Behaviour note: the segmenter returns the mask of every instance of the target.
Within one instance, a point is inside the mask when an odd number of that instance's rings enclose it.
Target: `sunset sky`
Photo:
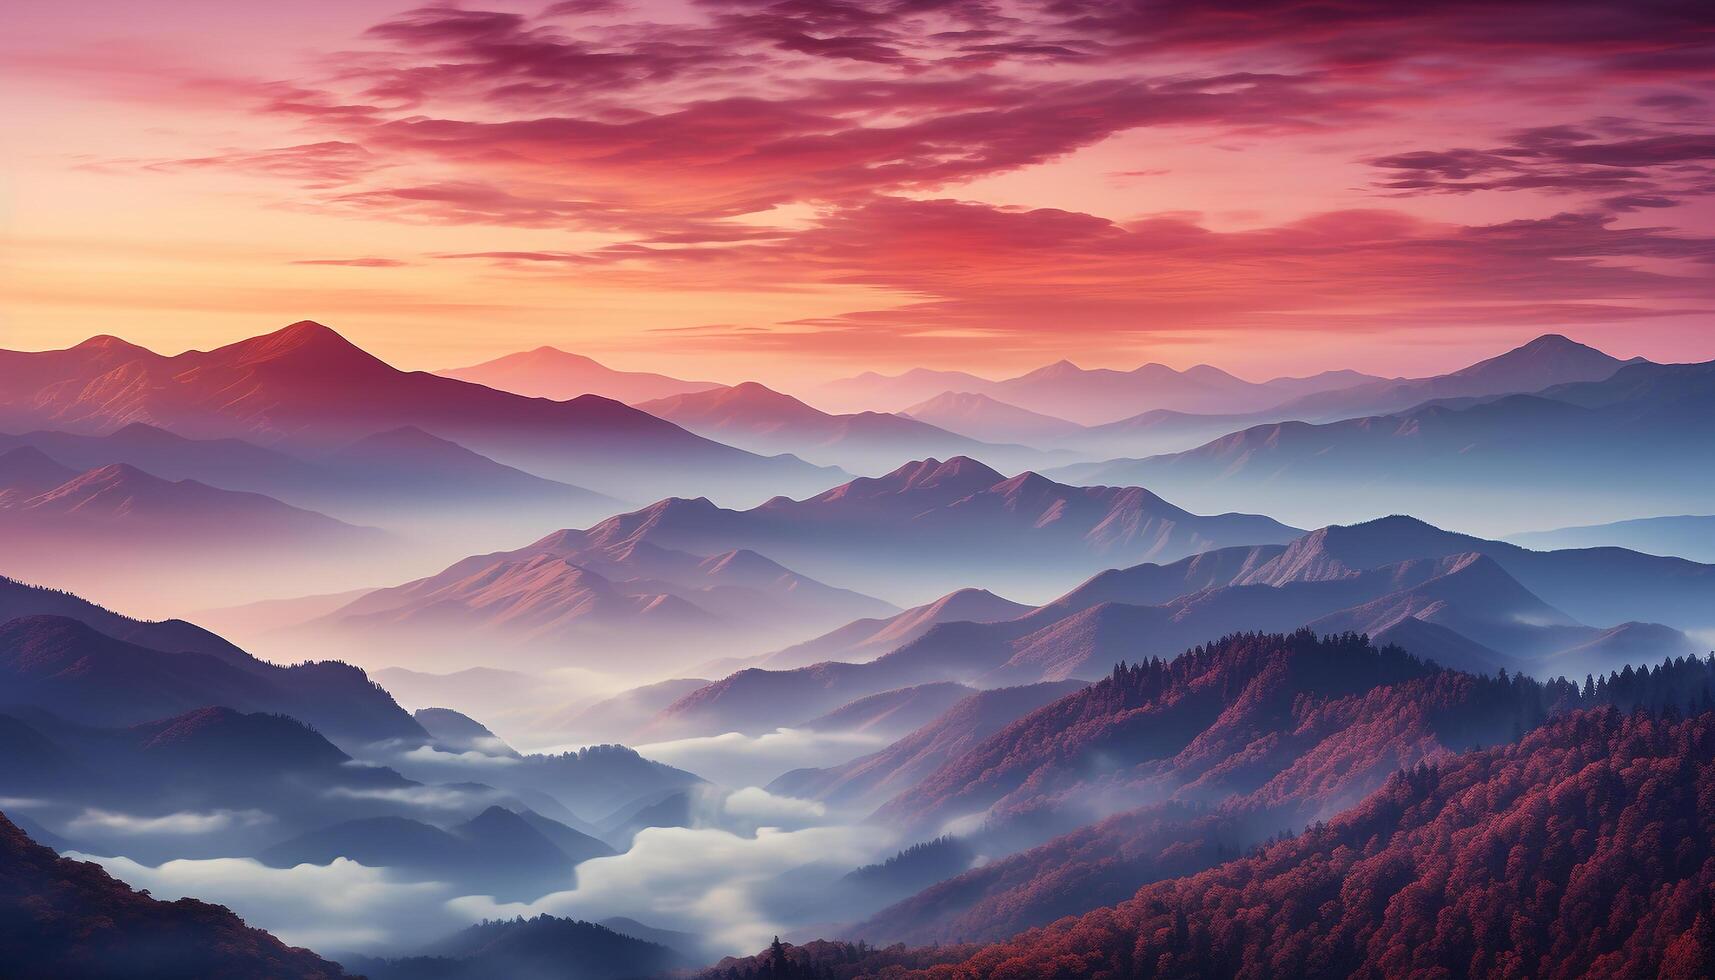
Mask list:
[[[166,352],[216,345],[304,318],[318,319],[403,368],[446,368],[545,343],[588,353],[616,366],[773,383],[924,365],[1006,375],[1066,356],[1086,366],[1213,363],[1254,379],[1342,366],[1389,374],[1431,374],[1554,330],[1618,353],[1679,361],[1715,358],[1715,18],[1698,2],[1074,2],[595,0],[418,7],[375,0],[51,0],[12,0],[0,16],[4,132],[0,347],[50,349],[109,332]]]

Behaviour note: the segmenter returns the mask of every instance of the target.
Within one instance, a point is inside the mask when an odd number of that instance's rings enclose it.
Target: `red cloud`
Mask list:
[[[1292,326],[1310,329],[1364,329],[1387,325],[1495,322],[1550,324],[1578,320],[1608,321],[1706,309],[1715,298],[1715,238],[1676,235],[1660,228],[1621,229],[1608,217],[1574,214],[1469,228],[1431,223],[1386,210],[1335,212],[1256,231],[1214,232],[1185,218],[1158,218],[1123,224],[1069,211],[1004,209],[970,202],[886,198],[829,214],[815,227],[775,241],[724,246],[504,256],[509,259],[580,267],[578,274],[645,288],[759,289],[824,285],[868,286],[917,300],[902,307],[857,312],[768,334],[705,331],[694,341],[711,347],[769,345],[841,355],[918,348],[927,353],[969,342],[970,334],[987,334],[998,343],[1029,349],[1148,333]],[[1702,274],[1675,274],[1645,267],[1657,261],[1693,262]]]

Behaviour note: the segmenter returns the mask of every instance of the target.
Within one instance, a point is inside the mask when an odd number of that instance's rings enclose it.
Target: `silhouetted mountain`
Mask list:
[[[1632,364],[1603,380],[1559,385],[1533,393],[1429,403],[1394,415],[1362,417],[1324,424],[1285,422],[1254,426],[1182,453],[1062,468],[1054,475],[1082,482],[1143,482],[1167,492],[1223,503],[1264,503],[1286,514],[1320,523],[1376,514],[1378,505],[1462,524],[1516,525],[1624,510],[1668,513],[1707,505],[1706,489],[1715,473],[1710,454],[1687,450],[1715,420],[1715,362],[1684,365]]]
[[[0,622],[27,616],[58,616],[76,620],[112,637],[157,649],[203,653],[245,669],[266,668],[263,664],[223,638],[196,625],[177,619],[154,621],[139,620],[121,615],[67,592],[34,586],[0,576]]]
[[[958,621],[991,622],[1014,618],[1030,611],[1033,607],[1007,600],[983,589],[961,589],[931,603],[915,607],[891,618],[857,620],[812,640],[789,647],[767,657],[762,664],[771,669],[781,669],[833,660],[855,662],[870,660],[920,636],[935,624]]]
[[[890,964],[945,963],[935,975],[1054,975],[1071,962],[1088,974],[1122,975],[1147,962],[1151,977],[1318,976],[1520,975],[1698,977],[1715,968],[1715,934],[1706,896],[1713,885],[1710,814],[1698,801],[1715,768],[1715,717],[1706,712],[1686,721],[1592,710],[1557,720],[1514,744],[1408,767],[1361,804],[1329,822],[1194,876],[1151,884],[1115,905],[986,947],[923,951],[914,962],[909,951],[868,952],[827,944],[799,952],[803,970],[829,969],[837,976],[873,975]],[[889,977],[927,975],[895,968]]]
[[[590,358],[544,345],[533,350],[514,353],[467,367],[437,371],[439,375],[522,395],[562,401],[588,394],[600,396],[629,404],[722,387],[714,382],[686,381],[655,373],[621,371],[609,368]]]
[[[530,398],[427,373],[398,371],[354,346],[325,326],[304,320],[278,331],[205,352],[192,351],[168,358],[127,344],[85,344],[69,350],[34,353],[0,352],[0,429],[56,428],[100,434],[140,420],[194,438],[238,437],[314,451],[328,451],[375,433],[411,425],[509,465],[607,493],[648,496],[690,487],[748,497],[758,484],[805,489],[827,485],[833,475],[791,459],[763,459],[686,433],[682,429],[609,399],[587,394],[564,402]]]
[[[1685,516],[1655,517],[1510,535],[1506,539],[1511,543],[1535,550],[1552,550],[1586,548],[1621,548],[1645,554],[1681,558],[1705,564],[1715,563],[1715,516]]]
[[[870,411],[841,415],[828,414],[753,381],[738,385],[640,403],[636,407],[706,437],[762,454],[790,453],[811,462],[839,466],[854,472],[886,472],[907,461],[925,457],[964,454],[979,456],[1000,467],[1039,465],[1044,459],[1042,452],[1017,445],[995,445],[954,433],[906,415]]]
[[[95,864],[65,859],[32,841],[0,814],[0,952],[7,974],[20,977],[126,977],[130,978],[257,977],[321,980],[346,976],[339,967],[306,950],[288,947],[263,930],[249,928],[226,908],[189,899],[160,902],[115,880]]]
[[[904,409],[901,414],[957,434],[992,443],[1012,443],[1051,448],[1084,430],[1076,423],[1020,408],[979,393],[948,391]]]
[[[462,888],[484,889],[506,898],[530,899],[551,890],[567,890],[574,886],[574,865],[590,858],[610,855],[614,852],[602,842],[533,813],[529,818],[500,806],[491,806],[467,821],[445,829],[405,817],[380,817],[350,820],[280,842],[260,853],[259,860],[273,867],[291,867],[301,864],[326,865],[341,857],[372,867],[384,867],[398,875],[453,881]],[[555,838],[575,845],[576,855],[562,848]]]
[[[503,976],[511,980],[620,980],[659,975],[691,965],[680,955],[667,947],[638,939],[592,923],[542,915],[531,919],[484,921],[424,949],[419,955],[387,960],[365,957],[345,957],[345,965],[373,980],[489,980]]]
[[[361,670],[336,662],[312,662],[284,668],[256,660],[207,632],[182,622],[144,623],[118,616],[65,594],[0,579],[0,669],[9,679],[0,703],[35,706],[91,724],[117,726],[139,723],[211,705],[288,714],[306,721],[333,736],[367,740],[390,737],[423,738],[424,732],[383,690],[371,683]]]

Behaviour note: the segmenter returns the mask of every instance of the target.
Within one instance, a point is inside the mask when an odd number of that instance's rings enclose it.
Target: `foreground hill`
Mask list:
[[[1538,976],[1695,977],[1715,968],[1715,940],[1706,897],[1715,885],[1715,825],[1703,798],[1715,776],[1715,717],[1706,712],[1687,720],[1596,710],[1556,719],[1517,743],[1410,767],[1345,814],[1292,838],[1193,876],[1151,884],[1117,904],[988,946],[869,953],[835,943],[789,950],[789,963],[835,976],[889,975],[970,976],[1131,975],[1146,962],[1151,976]]]
[[[372,434],[411,426],[527,471],[612,495],[647,498],[692,487],[748,497],[764,484],[774,490],[819,488],[833,482],[825,472],[793,459],[766,459],[707,440],[613,400],[587,394],[565,401],[530,398],[432,374],[398,371],[322,325],[303,320],[278,331],[208,351],[192,351],[169,357],[104,336],[59,352],[0,352],[0,430],[56,429],[97,434],[142,421],[193,438],[238,438],[305,451],[331,451]]]
[[[30,840],[17,826],[0,814],[0,955],[9,974],[21,977],[102,977],[167,978],[232,976],[310,980],[344,977],[342,969],[306,950],[289,947],[263,930],[249,928],[226,908],[189,899],[163,903],[133,890],[93,864],[63,858]]]
[[[1234,636],[1171,660],[1116,671],[1111,680],[1027,716],[888,804],[893,813],[963,799],[988,808],[973,842],[989,848],[1039,840],[1055,827],[1078,829],[945,882],[874,917],[857,931],[870,938],[940,941],[961,936],[994,939],[1123,898],[1146,882],[1205,869],[1272,835],[1329,818],[1374,789],[1400,767],[1489,744],[1514,740],[1543,720],[1567,711],[1593,707],[1688,709],[1708,703],[1715,658],[1679,659],[1575,682],[1485,678],[1439,669],[1350,637],[1318,639],[1304,632],[1292,637]],[[1404,671],[1389,680],[1375,669],[1390,663]]]
[[[680,954],[664,946],[633,937],[599,924],[542,915],[533,918],[482,922],[430,946],[413,956],[387,960],[365,957],[346,957],[346,965],[372,980],[486,980],[503,977],[519,980],[620,980],[659,975],[690,965]]]

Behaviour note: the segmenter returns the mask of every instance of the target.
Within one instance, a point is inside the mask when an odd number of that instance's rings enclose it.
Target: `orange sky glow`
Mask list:
[[[865,2],[838,0],[408,4],[20,0],[0,15],[0,56],[5,58],[0,347],[45,350],[109,332],[165,352],[208,347],[312,317],[403,368],[446,368],[548,343],[620,366],[778,385],[922,365],[1005,376],[1066,356],[1086,366],[1212,363],[1253,379],[1343,366],[1392,375],[1446,370],[1552,330],[1624,355],[1683,361],[1714,358],[1715,72],[1710,29],[1681,4],[1166,2]]]

